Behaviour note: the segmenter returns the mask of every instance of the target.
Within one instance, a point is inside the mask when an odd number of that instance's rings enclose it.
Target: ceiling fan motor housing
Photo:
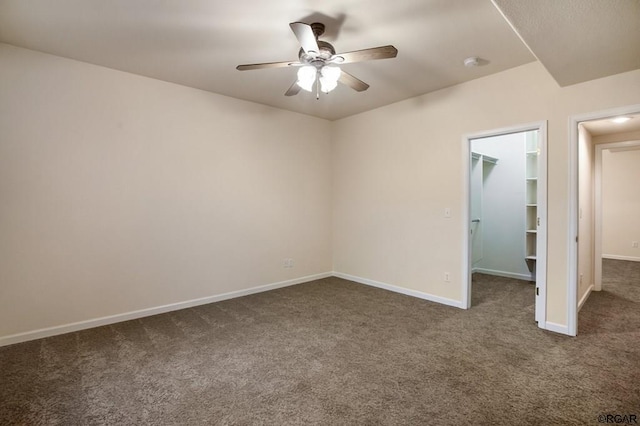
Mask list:
[[[317,42],[320,52],[315,55],[310,55],[305,52],[302,48],[299,51],[299,61],[306,64],[310,64],[315,61],[320,61],[324,62],[332,58],[335,54],[335,49],[330,43],[323,41],[318,40]]]
[[[300,62],[320,68],[330,59],[335,55],[335,48],[329,43],[324,41],[318,40],[318,37],[325,33],[325,25],[321,23],[312,23],[310,26],[316,39],[319,50],[318,54],[307,54],[302,47],[299,51],[299,58]]]

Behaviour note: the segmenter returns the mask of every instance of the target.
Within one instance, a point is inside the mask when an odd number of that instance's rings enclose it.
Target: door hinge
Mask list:
[[[536,296],[539,296],[539,287],[536,287]]]
[[[576,240],[575,238],[576,243],[578,243],[578,236],[576,236]]]
[[[537,221],[537,226],[540,226],[540,219],[538,216]]]

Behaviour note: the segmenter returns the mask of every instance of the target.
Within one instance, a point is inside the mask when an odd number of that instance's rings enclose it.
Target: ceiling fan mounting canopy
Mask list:
[[[325,25],[317,22],[315,23],[310,24],[310,26],[316,39],[317,39],[322,35],[324,34],[325,30]]]
[[[323,77],[327,78],[328,75],[339,75],[334,83],[327,85],[323,84],[323,92],[327,93],[334,88],[338,82],[348,86],[357,91],[365,91],[370,86],[343,70],[338,69],[339,74],[326,67],[338,68],[334,65],[378,59],[393,58],[397,56],[397,49],[391,45],[337,54],[335,48],[330,43],[317,39],[325,32],[325,25],[321,23],[308,24],[300,22],[294,22],[289,25],[301,45],[297,62],[280,62],[238,65],[237,69],[243,71],[247,70],[284,67],[299,67],[315,69],[316,83],[323,83]],[[306,90],[310,90],[309,81],[301,82],[301,75],[311,75],[305,72],[298,72],[298,79],[284,95],[289,96],[296,95],[302,87]]]

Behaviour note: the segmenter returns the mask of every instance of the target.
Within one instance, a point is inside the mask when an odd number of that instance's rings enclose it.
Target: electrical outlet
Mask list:
[[[293,268],[294,266],[294,260],[291,258],[285,258],[283,261],[283,268]]]
[[[639,242],[637,241],[633,241],[632,244],[632,248],[639,248]]]
[[[444,275],[444,282],[450,282],[450,274],[449,272],[445,272]]]

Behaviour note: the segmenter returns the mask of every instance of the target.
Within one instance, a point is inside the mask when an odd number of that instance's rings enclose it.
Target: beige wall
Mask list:
[[[117,71],[0,44],[0,337],[245,289],[331,271],[330,122]],[[283,258],[294,258],[295,268],[282,269]]]
[[[549,120],[549,224],[548,322],[567,324],[567,241],[569,181],[568,116],[637,102],[640,91],[640,70],[561,89],[537,62],[338,121],[334,123],[158,81],[0,44],[0,315],[0,336],[199,298],[329,271],[333,270],[455,300],[461,300],[462,240],[462,137],[466,134],[541,120]],[[282,258],[295,258],[295,269],[282,269]],[[443,218],[444,207],[452,208],[452,219]],[[451,273],[451,283],[442,282],[444,271]]]
[[[640,248],[631,247],[633,242],[640,242],[640,149],[626,151],[603,150],[602,161],[602,249],[603,257],[616,259],[640,261]]]
[[[567,304],[569,173],[569,116],[637,103],[640,95],[640,70],[564,88],[560,88],[539,63],[533,63],[334,122],[333,158],[334,236],[334,271],[390,284],[450,299],[461,300],[461,275],[464,249],[461,242],[465,226],[461,218],[463,178],[462,136],[466,134],[548,119],[548,266],[547,321],[563,326],[568,322]],[[442,217],[445,206],[452,208],[453,218]],[[451,283],[445,283],[442,276],[445,271],[451,272]]]
[[[593,241],[595,229],[594,226],[594,206],[593,201],[594,179],[594,152],[591,134],[581,125],[579,126],[578,141],[579,181],[578,180],[579,194],[579,224],[578,233],[579,237],[578,250],[578,282],[577,297],[578,301],[582,301],[589,289],[594,283],[594,250]]]

